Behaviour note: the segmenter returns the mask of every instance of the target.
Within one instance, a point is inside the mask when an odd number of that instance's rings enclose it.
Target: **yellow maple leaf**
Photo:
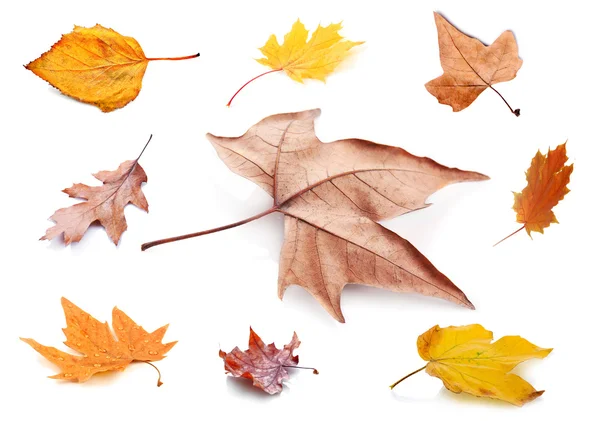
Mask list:
[[[517,214],[517,222],[524,225],[494,245],[496,245],[522,230],[526,230],[530,237],[532,231],[544,234],[544,228],[549,227],[551,223],[559,223],[552,209],[570,191],[567,187],[575,165],[565,165],[568,159],[565,143],[558,146],[553,150],[549,149],[547,155],[542,155],[539,149],[534,157],[526,174],[527,185],[520,193],[514,192],[514,203],[513,208]]]
[[[417,341],[418,352],[422,359],[429,362],[425,366],[406,376],[389,387],[394,388],[398,383],[424,369],[432,376],[440,378],[447,389],[455,393],[463,392],[480,397],[487,397],[501,400],[520,406],[540,396],[545,391],[537,391],[526,381],[517,375],[509,372],[518,364],[529,359],[546,357],[552,350],[538,347],[518,336],[505,336],[493,343],[493,333],[477,324],[462,326],[441,328],[437,325],[420,335]]]
[[[85,103],[93,104],[106,113],[123,107],[136,98],[141,89],[143,76],[149,61],[164,60],[181,60],[198,57],[199,54],[189,56],[172,58],[147,58],[138,42],[133,38],[124,36],[111,29],[97,25],[91,28],[75,26],[72,32],[63,36],[51,49],[25,67],[65,94]]]
[[[258,78],[270,73],[284,71],[289,77],[302,84],[304,79],[310,78],[325,81],[326,76],[332,73],[342,60],[348,56],[348,52],[352,47],[365,43],[345,40],[339,33],[342,27],[341,23],[331,24],[326,27],[318,26],[308,40],[308,31],[299,19],[293,25],[291,31],[284,36],[284,42],[280,45],[273,33],[264,46],[259,49],[265,57],[256,60],[261,64],[268,66],[272,69],[252,79],[242,86],[233,96],[227,104],[229,107],[235,97],[246,85]]]

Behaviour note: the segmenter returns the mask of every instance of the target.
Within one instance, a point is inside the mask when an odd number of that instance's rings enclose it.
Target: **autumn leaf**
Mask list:
[[[289,378],[286,368],[311,369],[315,375],[319,373],[316,369],[307,367],[298,367],[299,357],[293,355],[294,350],[301,344],[295,332],[290,343],[282,349],[277,349],[274,343],[266,345],[258,335],[250,327],[249,349],[243,352],[236,346],[230,353],[219,350],[219,357],[223,359],[225,364],[225,370],[235,377],[247,378],[253,381],[253,385],[272,395],[282,391],[282,382]]]
[[[124,207],[131,203],[148,213],[148,204],[141,188],[142,183],[147,182],[147,177],[145,172],[138,162],[153,136],[151,136],[140,154],[135,160],[122,162],[116,171],[101,171],[93,175],[104,185],[94,187],[79,183],[62,191],[71,197],[84,199],[87,201],[57,210],[51,217],[57,224],[47,229],[45,234],[39,240],[50,240],[64,233],[64,245],[80,241],[91,224],[96,221],[100,222],[113,242],[117,245],[122,234],[128,228],[124,213]]]
[[[434,13],[435,22],[437,27],[441,64],[444,71],[443,75],[427,83],[425,87],[440,103],[450,105],[455,113],[466,108],[488,87],[498,94],[515,116],[520,116],[520,109],[513,109],[497,90],[491,85],[514,79],[522,64],[522,60],[518,56],[518,51],[515,37],[511,31],[504,31],[490,46],[486,46],[477,39],[470,37],[459,31],[438,13]]]
[[[362,284],[400,292],[415,292],[448,300],[470,308],[474,307],[461,291],[409,242],[375,222],[426,207],[426,198],[447,184],[464,181],[486,180],[486,176],[443,166],[428,158],[416,157],[400,148],[378,144],[360,139],[346,139],[324,144],[315,136],[314,121],[320,113],[319,109],[302,112],[274,115],[262,120],[241,137],[229,138],[208,135],[219,156],[232,171],[252,181],[274,197],[273,207],[248,219],[219,228],[143,244],[142,251],[160,244],[203,235],[235,227],[275,212],[285,215],[285,239],[280,259],[279,280],[279,297],[291,285],[298,285],[310,292],[329,313],[340,322],[344,321],[340,305],[341,292],[346,284]]]
[[[54,348],[42,345],[32,339],[20,338],[44,357],[59,367],[61,372],[49,378],[78,382],[85,382],[94,374],[110,371],[124,371],[129,364],[136,361],[145,362],[157,369],[151,362],[162,360],[167,352],[175,345],[177,341],[163,344],[162,340],[167,330],[168,324],[151,333],[147,332],[122,311],[115,307],[112,313],[112,326],[117,339],[113,335],[107,322],[102,323],[63,297],[61,301],[64,310],[67,326],[63,331],[67,339],[65,345],[81,354],[80,356],[67,353]],[[160,371],[157,385],[161,386]]]
[[[276,36],[272,34],[264,46],[260,50],[265,57],[256,60],[261,64],[269,67],[273,70],[263,73],[247,82],[232,96],[227,105],[229,106],[240,91],[250,83],[258,78],[270,73],[283,71],[292,79],[301,83],[308,78],[315,79],[325,82],[325,78],[334,71],[337,66],[348,56],[348,52],[352,47],[365,43],[344,40],[338,33],[342,28],[341,23],[330,25],[326,27],[318,26],[308,40],[308,32],[299,19],[293,25],[291,31],[285,35],[283,44],[279,44]]]
[[[199,54],[174,58],[147,58],[138,42],[134,38],[124,36],[111,29],[97,25],[91,28],[75,26],[73,32],[65,35],[44,54],[25,67],[58,89],[64,94],[83,102],[98,106],[104,113],[123,107],[136,98],[141,90],[142,81],[148,62],[159,60],[182,60],[198,57]]]
[[[485,329],[479,324],[464,326],[441,328],[437,325],[420,335],[417,341],[418,352],[423,360],[428,361],[427,365],[411,373],[390,386],[392,389],[405,379],[424,369],[432,376],[440,378],[447,389],[455,393],[463,392],[480,397],[487,397],[501,400],[520,406],[535,399],[545,392],[537,391],[527,382],[516,374],[508,373],[521,362],[534,358],[543,359],[553,350],[540,348],[518,336],[505,336],[493,343],[493,333]]]
[[[526,173],[527,185],[521,193],[514,192],[514,204],[513,208],[517,214],[517,222],[525,225],[495,244],[496,245],[522,230],[525,228],[530,237],[532,231],[544,234],[544,228],[549,227],[551,223],[558,223],[552,210],[564,197],[570,190],[566,187],[569,182],[573,168],[573,164],[567,166],[566,142],[553,150],[549,149],[547,155],[542,155],[539,150],[531,161],[531,165]]]

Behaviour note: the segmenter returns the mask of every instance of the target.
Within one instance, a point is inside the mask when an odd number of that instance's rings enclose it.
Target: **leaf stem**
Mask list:
[[[253,78],[247,82],[240,88],[239,88],[231,98],[227,104],[227,107],[230,107],[233,100],[239,93],[241,90],[245,88],[248,84],[261,77],[268,74],[281,71],[284,69],[282,68],[280,69],[276,69],[270,70],[259,75]]]
[[[189,234],[168,238],[154,241],[142,244],[141,249],[143,251],[155,246],[168,243],[175,242],[181,240],[192,238],[226,230],[232,228],[251,222],[279,210],[276,206],[258,214],[243,220],[230,224],[216,228]]]
[[[152,139],[153,135],[151,134],[147,142],[143,148],[139,155],[136,159],[135,162],[137,163],[145,151],[147,147]]]
[[[419,372],[426,368],[426,365],[422,367],[405,376],[391,385],[390,384],[390,389],[392,389],[400,383],[406,379]]]
[[[287,368],[299,369],[303,369],[312,370],[313,372],[313,374],[318,375],[319,373],[319,372],[316,368],[299,366],[283,365],[282,366],[282,367]]]
[[[157,372],[159,376],[157,383],[157,387],[160,387],[163,383],[161,380],[161,373],[159,369],[153,364],[148,361],[141,361],[153,367]]]
[[[148,140],[142,150],[138,156],[135,160],[134,163],[124,179],[120,185],[117,189],[113,194],[117,194],[115,193],[122,187],[125,182],[133,172],[134,171],[138,164],[139,160],[145,151],[149,144],[152,139],[153,135],[151,134]]]
[[[488,84],[489,87],[500,96],[500,97],[508,107],[513,114],[518,117],[520,116],[520,109],[513,109],[501,94],[492,86]]]
[[[525,225],[523,225],[523,226],[507,236],[493,245],[493,247],[494,247],[501,243],[512,236],[519,232],[525,228]]]
[[[195,58],[200,56],[200,52],[196,54],[187,56],[178,57],[164,58],[147,58],[148,61],[156,61],[167,60],[172,61],[185,60]]]

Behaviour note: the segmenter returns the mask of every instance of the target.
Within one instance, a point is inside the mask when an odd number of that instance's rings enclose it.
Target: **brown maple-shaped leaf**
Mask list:
[[[131,363],[135,361],[145,362],[156,368],[151,362],[162,360],[167,352],[175,345],[177,341],[163,344],[162,340],[167,330],[168,324],[150,333],[145,330],[122,311],[115,307],[112,313],[112,325],[116,336],[115,340],[107,322],[102,323],[63,297],[61,301],[64,310],[67,326],[63,331],[67,339],[64,344],[82,355],[77,356],[59,350],[55,348],[42,345],[32,339],[20,338],[51,362],[60,367],[61,372],[49,378],[78,382],[85,382],[95,374],[108,371],[123,371]],[[162,384],[159,373],[158,387]]]
[[[490,46],[486,46],[477,39],[470,37],[459,31],[438,13],[434,13],[438,34],[440,61],[444,71],[443,75],[427,83],[425,87],[440,103],[450,105],[455,113],[469,106],[485,89],[490,88],[499,95],[515,116],[520,116],[520,109],[513,110],[508,103],[492,85],[514,79],[522,64],[522,60],[518,56],[518,50],[515,38],[511,31],[504,31]]]
[[[527,185],[520,193],[514,192],[514,203],[513,208],[517,214],[517,222],[524,225],[494,245],[496,245],[524,229],[526,230],[530,237],[532,231],[544,234],[544,228],[549,227],[551,223],[559,223],[552,210],[564,197],[571,190],[567,187],[575,164],[565,165],[568,159],[565,142],[543,156],[539,149],[531,162],[530,168],[526,171]]]
[[[220,350],[219,355],[224,361],[225,370],[235,376],[253,380],[253,385],[270,394],[280,393],[282,389],[282,382],[289,378],[286,368],[293,368],[312,369],[314,374],[319,374],[315,368],[298,367],[299,357],[293,355],[294,350],[301,344],[295,332],[290,343],[279,349],[273,343],[266,345],[258,335],[250,327],[249,350],[243,351],[236,347],[229,353]]]
[[[62,191],[71,197],[85,199],[86,201],[67,208],[62,208],[58,210],[49,218],[57,224],[47,229],[45,234],[39,240],[50,240],[63,233],[65,245],[80,241],[91,224],[96,221],[102,225],[113,242],[117,245],[122,234],[128,228],[124,213],[125,206],[131,203],[148,213],[148,203],[141,189],[141,184],[147,182],[147,175],[138,162],[152,137],[148,141],[139,156],[134,160],[122,162],[116,171],[100,171],[93,176],[103,182],[103,186],[90,186],[79,183]]]
[[[415,292],[448,300],[473,309],[472,304],[461,291],[409,242],[375,222],[426,207],[425,200],[434,192],[450,183],[488,179],[485,175],[443,166],[428,158],[417,157],[399,148],[359,139],[346,139],[324,144],[315,136],[314,121],[321,111],[317,109],[303,112],[274,115],[262,120],[241,137],[231,138],[208,136],[220,157],[232,171],[254,182],[274,197],[274,207],[258,215],[236,223],[203,232],[146,243],[142,246],[143,250],[156,245],[232,228],[274,212],[285,214],[285,238],[280,260],[279,279],[279,297],[291,285],[299,285],[311,293],[330,314],[340,322],[344,321],[340,305],[341,292],[346,284],[361,284],[402,292]]]

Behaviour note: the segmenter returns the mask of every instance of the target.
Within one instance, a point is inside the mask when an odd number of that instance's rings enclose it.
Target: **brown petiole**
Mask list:
[[[165,60],[174,61],[185,60],[195,58],[200,56],[200,52],[196,54],[187,56],[178,57],[166,58],[147,58],[148,61],[160,61]]]
[[[501,94],[492,86],[488,84],[488,88],[489,87],[500,96],[500,97],[508,107],[513,114],[518,117],[520,116],[520,109],[518,108],[513,110],[513,109]]]
[[[406,379],[419,372],[426,368],[426,366],[424,366],[420,368],[405,376],[391,385],[389,386],[391,390],[392,389],[400,383]]]
[[[163,383],[161,380],[161,373],[160,371],[155,365],[148,361],[140,361],[147,364],[151,366],[157,371],[158,375],[157,387],[160,387]]]
[[[319,373],[317,369],[310,367],[295,366],[287,365],[282,365],[282,367],[287,368],[299,369],[303,369],[312,370],[313,372],[313,374],[318,375]]]
[[[249,222],[251,222],[274,212],[279,211],[279,207],[274,206],[273,207],[265,211],[253,216],[237,222],[219,227],[207,230],[189,234],[168,238],[154,241],[142,244],[141,249],[143,251],[155,246],[168,243],[175,242],[181,240],[192,238],[226,230],[232,228],[243,225]]]
[[[518,229],[514,232],[510,234],[504,238],[493,245],[493,247],[494,247],[501,243],[512,236],[516,234],[525,228],[525,225],[524,225]]]

